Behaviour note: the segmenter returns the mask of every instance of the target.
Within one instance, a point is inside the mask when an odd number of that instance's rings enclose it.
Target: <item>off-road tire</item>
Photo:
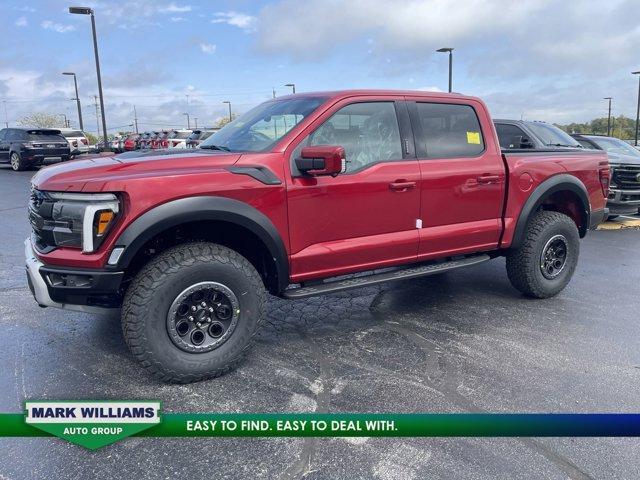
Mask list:
[[[261,277],[250,262],[238,253],[226,247],[212,243],[199,242],[179,245],[164,252],[145,265],[132,281],[125,295],[122,310],[122,329],[124,338],[133,356],[152,376],[164,382],[177,383],[189,383],[219,376],[229,372],[241,362],[249,350],[265,316],[266,293]],[[238,300],[240,313],[236,326],[227,340],[212,351],[200,353],[191,353],[178,348],[171,339],[167,330],[167,315],[172,302],[185,288],[203,281],[219,282],[232,290]]]
[[[550,211],[541,211],[529,220],[524,240],[520,246],[509,253],[506,258],[506,265],[508,277],[512,285],[525,295],[536,298],[546,298],[554,296],[564,289],[572,277],[578,262],[579,252],[579,234],[576,226],[572,219],[562,213]],[[561,235],[566,239],[567,247],[567,253],[564,266],[556,278],[547,278],[542,274],[541,261],[543,250],[548,241],[557,235]]]
[[[22,160],[20,154],[17,152],[11,152],[10,157],[10,164],[13,171],[22,171],[26,169],[27,167]]]

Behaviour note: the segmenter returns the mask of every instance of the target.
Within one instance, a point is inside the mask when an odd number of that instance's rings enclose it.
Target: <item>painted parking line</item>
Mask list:
[[[621,216],[613,220],[603,223],[598,226],[598,230],[614,230],[628,228],[640,228],[640,218],[634,217]]]

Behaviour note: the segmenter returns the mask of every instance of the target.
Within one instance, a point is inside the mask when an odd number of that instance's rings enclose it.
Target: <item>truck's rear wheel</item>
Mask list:
[[[509,279],[514,287],[526,295],[537,298],[547,298],[555,295],[564,289],[571,279],[576,268],[579,254],[579,235],[575,223],[567,216],[558,212],[546,211],[540,211],[529,222],[523,243],[507,255],[506,266]]]
[[[122,324],[124,337],[134,357],[155,377],[168,382],[186,383],[222,375],[239,363],[247,352],[264,317],[266,294],[261,278],[250,262],[236,252],[220,245],[205,243],[191,243],[174,247],[150,261],[133,280],[125,296],[122,312]]]

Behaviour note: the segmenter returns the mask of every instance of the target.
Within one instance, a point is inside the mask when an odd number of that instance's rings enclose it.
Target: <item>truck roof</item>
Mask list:
[[[304,92],[278,97],[279,99],[286,98],[317,97],[325,97],[335,99],[346,98],[354,96],[371,96],[382,95],[405,96],[419,96],[427,98],[435,98],[450,97],[459,99],[464,98],[477,100],[477,97],[469,96],[454,92],[450,93],[446,92],[433,91],[411,90],[375,89],[352,89],[348,90],[327,91],[309,92]]]

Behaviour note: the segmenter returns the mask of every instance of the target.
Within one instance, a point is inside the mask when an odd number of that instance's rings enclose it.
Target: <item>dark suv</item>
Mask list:
[[[46,163],[51,163],[69,160],[70,156],[70,147],[60,130],[54,129],[12,127],[0,130],[0,163],[10,163],[13,170],[18,171]]]

